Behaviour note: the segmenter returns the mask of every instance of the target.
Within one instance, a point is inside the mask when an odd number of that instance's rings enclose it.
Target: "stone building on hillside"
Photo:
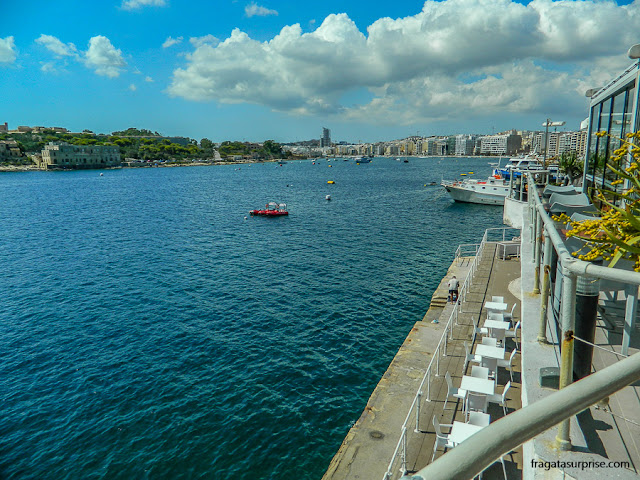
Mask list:
[[[61,143],[49,142],[42,151],[42,158],[39,160],[38,167],[42,169],[93,169],[115,167],[121,165],[121,158],[118,146],[106,145],[72,145],[65,143]]]

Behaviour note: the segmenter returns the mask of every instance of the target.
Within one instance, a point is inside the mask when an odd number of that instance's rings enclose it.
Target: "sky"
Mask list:
[[[0,123],[8,122],[11,130],[19,125],[64,127],[76,132],[88,129],[101,134],[133,127],[149,129],[170,136],[187,136],[195,139],[292,142],[320,137],[322,127],[331,128],[333,141],[370,142],[398,139],[412,135],[489,134],[510,129],[541,130],[545,120],[566,121],[565,130],[576,130],[588,113],[587,89],[602,86],[633,62],[625,55],[630,46],[640,41],[640,2],[537,0],[525,3],[502,0],[385,1],[351,0],[313,2],[273,0],[97,0],[0,1]]]

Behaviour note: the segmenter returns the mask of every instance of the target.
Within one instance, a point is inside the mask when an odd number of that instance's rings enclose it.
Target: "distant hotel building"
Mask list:
[[[462,156],[468,156],[473,155],[477,136],[473,135],[456,135],[455,140],[455,155]]]
[[[72,145],[64,143],[58,143],[50,142],[42,151],[42,157],[37,162],[38,167],[42,169],[91,169],[111,167],[120,165],[121,161],[119,149],[117,146],[96,145]]]
[[[566,152],[575,151],[579,156],[583,156],[586,152],[587,135],[587,131],[579,131],[575,132],[549,132],[547,136],[547,157],[552,158]],[[535,135],[533,139],[532,151],[538,154],[544,154],[545,148],[544,144],[545,132],[540,132]]]
[[[331,134],[330,129],[322,127],[322,135],[320,139],[320,147],[322,148],[331,146]]]
[[[501,134],[486,136],[480,138],[480,153],[483,154],[506,155],[514,154],[521,148],[522,142],[522,137],[516,133],[513,132],[508,134]]]

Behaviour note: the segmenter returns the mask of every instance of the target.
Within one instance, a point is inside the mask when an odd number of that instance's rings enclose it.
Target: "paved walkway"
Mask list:
[[[461,280],[465,278],[472,259],[463,259],[452,266],[433,296],[431,306],[422,321],[416,323],[370,398],[364,412],[348,434],[322,480],[355,479],[382,480],[398,443],[403,425],[419,386],[453,309],[453,305],[441,302],[447,293],[446,281],[454,274]],[[435,414],[442,423],[450,423],[454,420],[463,421],[462,403],[454,398],[449,399],[446,411],[444,405],[447,389],[444,373],[448,371],[451,375],[455,386],[459,386],[463,372],[465,354],[464,341],[471,343],[473,331],[472,319],[486,319],[483,303],[493,295],[503,296],[508,304],[518,303],[514,315],[518,319],[519,301],[510,291],[509,285],[520,277],[520,260],[501,260],[495,256],[495,244],[488,244],[475,275],[472,286],[463,304],[458,326],[454,327],[452,340],[448,342],[447,355],[440,357],[439,370],[440,376],[432,377],[430,392],[431,401],[422,400],[420,404],[419,431],[415,431],[416,422],[415,415],[410,418],[407,435],[407,470],[412,473],[427,465],[431,459],[435,438],[432,420]],[[507,472],[510,479],[522,478],[522,455],[520,449],[505,457]],[[508,399],[509,411],[520,408],[519,354],[517,353],[514,378]],[[504,478],[500,463],[489,468],[484,475],[485,479]],[[501,393],[504,385],[511,378],[503,369],[499,372],[497,393]],[[492,403],[488,409],[493,421],[503,416],[502,408]],[[401,463],[398,455],[390,478],[399,479]],[[514,348],[512,340],[507,340],[507,352]],[[437,450],[436,458],[444,453],[441,448]],[[430,323],[437,317],[439,324]]]

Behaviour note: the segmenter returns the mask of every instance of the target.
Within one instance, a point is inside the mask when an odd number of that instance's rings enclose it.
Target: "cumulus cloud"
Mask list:
[[[167,48],[177,44],[179,44],[183,41],[183,37],[181,36],[176,38],[172,38],[170,35],[164,42],[162,45],[163,48]]]
[[[129,85],[128,89],[131,91],[136,91],[137,89],[136,85],[132,83],[132,84]]]
[[[16,60],[17,55],[14,42],[14,36],[9,36],[4,38],[0,38],[0,63],[12,63]]]
[[[189,40],[192,45],[197,48],[206,44],[208,45],[215,46],[219,43],[219,39],[211,34],[199,37],[191,37]]]
[[[146,76],[145,78],[145,82],[150,82],[148,83],[154,82],[153,78],[149,76]]]
[[[88,67],[93,69],[98,75],[107,76],[111,78],[118,77],[122,69],[127,65],[123,58],[121,50],[115,48],[107,37],[99,35],[91,38],[89,41],[89,47],[85,55],[85,63]]]
[[[56,58],[61,58],[67,56],[74,57],[78,58],[78,51],[74,44],[72,43],[65,44],[60,40],[56,37],[49,35],[41,34],[40,37],[35,40],[36,43],[43,45],[46,49],[55,54]]]
[[[166,0],[123,0],[122,5],[121,3],[121,8],[127,10],[137,10],[149,6],[157,6],[162,7],[167,5]]]
[[[275,10],[269,9],[265,7],[257,5],[255,2],[245,6],[245,15],[248,17],[259,16],[263,16],[278,15],[278,12]]]
[[[49,35],[42,34],[34,41],[38,44],[42,45],[58,59],[62,59],[63,66],[60,70],[55,61],[44,62],[40,62],[42,71],[46,73],[57,73],[64,70],[68,63],[66,59],[72,59],[85,65],[85,66],[94,70],[96,74],[114,78],[118,76],[126,65],[126,63],[122,56],[121,50],[115,48],[111,43],[109,39],[103,36],[97,36],[90,38],[87,52],[80,52],[73,43],[65,43],[56,37]],[[141,73],[139,70],[135,69],[133,73]]]
[[[521,113],[548,111],[562,104],[569,108],[584,109],[582,86],[611,71],[613,58],[615,65],[629,63],[623,56],[630,45],[637,42],[636,33],[640,27],[640,0],[625,6],[594,0],[533,0],[526,5],[506,0],[428,0],[417,15],[397,19],[381,18],[368,27],[365,36],[346,14],[330,15],[314,31],[303,33],[300,25],[285,26],[272,40],[261,42],[236,28],[226,40],[213,44],[193,44],[196,49],[186,57],[186,66],[174,70],[169,95],[197,101],[213,100],[225,103],[253,103],[294,114],[333,113],[373,121],[391,118],[398,122],[430,121],[457,114],[463,117],[502,111]],[[357,106],[342,104],[346,93],[365,90],[369,100]]]

